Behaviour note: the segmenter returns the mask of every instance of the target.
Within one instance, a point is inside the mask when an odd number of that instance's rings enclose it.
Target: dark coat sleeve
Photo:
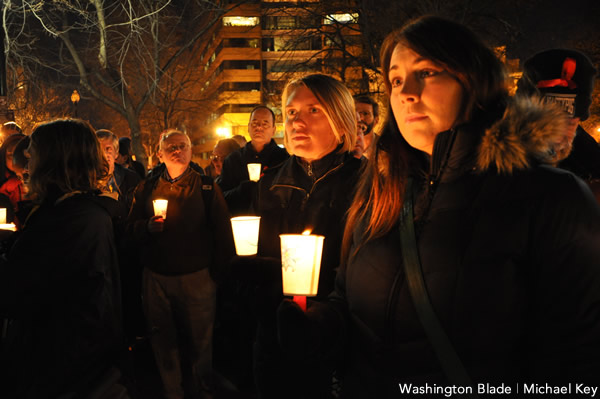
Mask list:
[[[154,183],[154,179],[149,178],[139,183],[134,192],[132,205],[127,219],[126,230],[128,238],[138,244],[146,241],[150,239],[150,234],[148,231],[147,225],[149,220],[152,215],[148,215],[146,208],[147,197],[152,191],[146,186]]]
[[[600,209],[591,192],[584,182],[572,175],[565,174],[563,178],[564,184],[552,191],[553,195],[542,202],[539,207],[538,218],[534,223],[532,247],[535,268],[532,272],[532,308],[536,310],[530,322],[533,327],[531,355],[533,376],[558,381],[598,382],[600,374]]]
[[[212,277],[218,282],[227,274],[227,268],[231,259],[235,254],[235,250],[232,230],[229,212],[221,191],[218,185],[214,184],[213,197],[211,205],[210,218],[214,228],[216,248],[214,264],[211,270]]]

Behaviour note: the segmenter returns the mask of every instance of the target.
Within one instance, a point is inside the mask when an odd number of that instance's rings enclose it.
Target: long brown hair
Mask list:
[[[459,123],[473,124],[485,128],[500,117],[505,108],[508,95],[505,69],[492,50],[487,46],[469,29],[457,23],[436,16],[424,16],[389,34],[383,42],[380,55],[383,76],[388,97],[391,91],[391,84],[388,78],[392,53],[399,43],[440,65],[457,78],[465,92]],[[374,154],[363,174],[347,219],[342,248],[342,264],[347,260],[352,245],[356,243],[357,249],[368,241],[384,236],[396,225],[401,211],[406,180],[408,176],[423,173],[425,157],[423,153],[410,146],[399,131],[391,108],[388,104],[387,118],[376,146]],[[352,241],[355,229],[361,233],[357,243]]]
[[[94,130],[88,122],[74,119],[59,119],[36,126],[31,135],[31,143],[29,149],[31,155],[30,164],[30,179],[29,184],[30,194],[38,202],[57,199],[60,195],[76,191],[88,192],[98,189],[108,174],[108,165]]]

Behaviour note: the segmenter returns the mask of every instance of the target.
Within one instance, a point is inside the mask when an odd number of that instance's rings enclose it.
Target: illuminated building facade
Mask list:
[[[280,97],[284,85],[295,73],[316,72],[328,73],[340,77],[342,73],[346,82],[351,88],[354,81],[359,87],[362,77],[362,68],[337,62],[340,57],[336,44],[342,34],[346,52],[358,52],[362,50],[359,41],[358,14],[353,12],[347,1],[336,7],[327,1],[284,1],[264,0],[250,3],[234,4],[231,9],[212,30],[200,51],[201,62],[205,72],[202,82],[202,96],[208,98],[213,104],[210,114],[201,120],[192,134],[194,144],[194,160],[204,166],[208,164],[210,155],[215,144],[220,138],[241,134],[249,139],[247,126],[251,110],[257,105],[266,104],[276,113],[277,132],[275,138],[278,143],[282,143],[283,137]]]

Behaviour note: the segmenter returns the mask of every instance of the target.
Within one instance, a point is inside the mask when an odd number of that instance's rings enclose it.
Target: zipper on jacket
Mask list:
[[[309,162],[307,166],[307,170],[308,176],[312,177],[314,176],[312,168],[312,163]]]
[[[317,184],[322,180],[343,166],[346,162],[341,162],[343,163],[338,164],[335,168],[331,169],[313,183],[309,192],[304,189],[300,187],[291,185],[283,184],[273,184],[268,190],[272,190],[277,187],[287,188],[294,189],[302,191],[305,195],[302,201],[301,206],[301,211],[304,211],[305,206],[309,199]],[[313,173],[311,164],[308,164],[309,176]]]

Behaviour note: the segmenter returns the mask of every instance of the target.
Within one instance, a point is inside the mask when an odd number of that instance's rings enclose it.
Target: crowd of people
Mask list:
[[[249,142],[226,139],[217,142],[206,171],[192,161],[192,144],[187,133],[172,128],[161,133],[158,152],[162,163],[148,172],[132,157],[130,139],[77,119],[59,119],[37,125],[27,137],[14,122],[6,125],[0,152],[0,203],[17,232],[0,231],[0,315],[3,321],[0,354],[0,396],[4,398],[134,398],[137,390],[127,383],[126,353],[141,336],[149,339],[164,398],[359,398],[444,397],[448,387],[460,387],[465,397],[486,396],[476,387],[527,384],[600,386],[600,146],[578,123],[588,118],[596,70],[587,56],[572,49],[545,50],[526,60],[516,96],[508,96],[506,70],[491,48],[464,25],[439,17],[424,16],[389,34],[381,46],[380,60],[387,98],[385,120],[380,121],[380,104],[367,95],[354,96],[339,79],[315,72],[289,80],[282,93],[284,148],[275,143],[276,113],[264,104],[253,109],[248,124]],[[306,230],[325,237],[317,293],[304,308],[283,295],[280,234],[299,234]],[[251,215],[261,216],[256,256],[236,256],[230,216]],[[260,178],[250,178],[247,164],[260,163]],[[168,200],[166,208],[158,212],[159,200]]]

